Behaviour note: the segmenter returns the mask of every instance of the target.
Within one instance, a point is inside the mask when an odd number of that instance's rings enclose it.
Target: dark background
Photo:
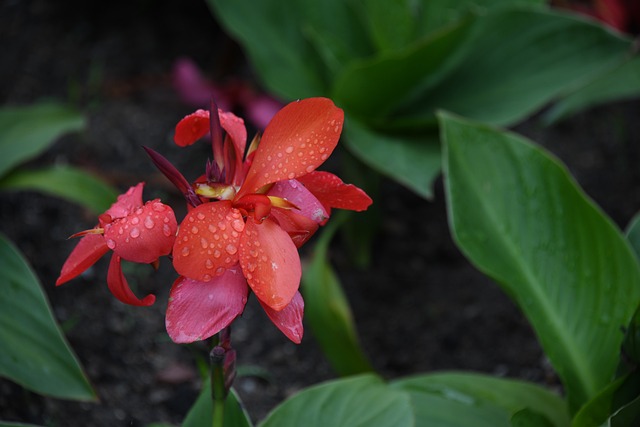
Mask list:
[[[61,138],[52,149],[28,165],[68,164],[83,167],[98,174],[122,191],[142,180],[146,181],[145,200],[157,197],[179,209],[184,204],[164,178],[158,174],[139,146],[147,145],[165,154],[190,180],[203,172],[208,149],[204,143],[182,151],[171,143],[173,125],[193,108],[184,105],[172,88],[170,75],[174,60],[185,55],[195,60],[207,75],[221,84],[232,77],[254,78],[238,46],[221,31],[203,1],[65,2],[7,0],[0,2],[0,101],[4,105],[25,105],[48,97],[70,101],[88,113],[87,130]],[[441,179],[436,180],[434,201],[426,201],[390,181],[383,182],[381,195],[375,201],[384,219],[374,242],[371,268],[355,269],[339,237],[333,244],[330,256],[347,292],[363,345],[375,368],[387,378],[445,369],[472,370],[535,381],[560,391],[559,384],[525,319],[498,286],[475,270],[453,244],[448,228]],[[70,234],[94,226],[95,216],[76,205],[34,193],[0,193],[0,229],[24,252],[40,279],[54,310],[101,400],[96,403],[80,403],[42,397],[25,390],[7,380],[0,379],[0,419],[54,426],[142,426],[154,422],[180,423],[196,397],[200,386],[198,367],[206,362],[208,349],[204,343],[183,347],[170,342],[163,327],[168,289],[175,276],[165,261],[158,272],[144,266],[134,266],[125,273],[141,295],[151,291],[159,297],[151,308],[126,307],[110,295],[105,284],[107,259],[101,260],[88,274],[56,289],[54,283],[61,266],[75,243],[65,240]],[[552,128],[544,128],[534,118],[515,129],[557,153],[587,192],[622,228],[640,207],[639,101],[628,101],[590,110]],[[281,400],[304,387],[335,377],[308,330],[301,345],[292,344],[273,327],[252,297],[242,318],[233,323],[233,340],[242,374],[234,383],[254,421],[261,419]]]

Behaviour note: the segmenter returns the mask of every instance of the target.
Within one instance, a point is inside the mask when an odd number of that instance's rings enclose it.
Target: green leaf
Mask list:
[[[589,83],[561,100],[548,111],[544,116],[544,121],[548,124],[552,124],[588,108],[614,101],[636,98],[640,96],[640,57],[634,57],[612,70],[605,73]]]
[[[548,418],[541,414],[537,412],[531,410],[527,408],[519,411],[514,414],[511,418],[511,427],[553,427],[554,424],[550,422]]]
[[[640,259],[640,213],[637,213],[632,219],[627,227],[626,232],[626,236],[634,251]]]
[[[352,153],[365,163],[375,170],[397,181],[424,198],[430,199],[433,195],[432,184],[434,178],[439,174],[441,166],[440,151],[436,133],[423,136],[419,138],[411,137],[393,136],[375,132],[352,120],[345,123],[345,142]]]
[[[555,98],[585,84],[599,75],[621,63],[631,48],[631,42],[593,23],[563,13],[538,8],[529,10],[501,9],[476,18],[465,41],[458,43],[464,57],[456,62],[456,67],[439,80],[437,85],[419,88],[391,113],[397,120],[396,126],[404,122],[404,127],[411,128],[432,124],[435,109],[443,109],[481,121],[505,126],[517,123],[538,110]],[[376,85],[371,91],[378,90]]]
[[[53,102],[44,102],[24,107],[5,107],[0,110],[0,178],[11,169],[43,152],[58,138],[65,133],[82,129],[85,125],[85,119],[78,111],[66,105]]]
[[[0,180],[0,189],[9,190],[29,190],[38,191],[75,202],[88,208],[97,213],[101,213],[107,210],[116,199],[118,192],[110,186],[96,177],[80,169],[66,166],[56,166],[50,168],[35,170],[27,170],[19,169],[13,171]]]
[[[359,343],[356,328],[350,308],[338,278],[327,259],[327,253],[330,241],[346,215],[332,219],[316,243],[310,263],[305,267],[301,283],[301,291],[305,300],[305,320],[312,330],[325,355],[337,373],[344,376],[367,372],[373,370]]]
[[[4,236],[0,235],[0,281],[3,289],[0,296],[0,374],[35,392],[60,398],[83,400],[94,400],[96,397],[81,368],[57,325],[38,281],[25,260],[17,250]]]
[[[640,267],[629,246],[613,223],[583,193],[560,162],[540,148],[521,137],[441,113],[440,119],[444,149],[445,182],[451,230],[455,240],[466,256],[483,272],[497,281],[520,306],[534,329],[546,353],[564,384],[573,411],[596,395],[610,380],[615,372],[623,336],[620,329],[628,324],[640,300]]]
[[[576,414],[571,425],[573,427],[598,427],[607,422],[612,414],[635,399],[640,393],[640,372],[635,372],[625,374],[609,384],[596,396],[584,405]]]
[[[213,404],[209,378],[203,384],[202,389],[196,401],[188,413],[181,427],[208,427],[212,425],[213,415]],[[242,406],[240,399],[232,387],[226,399],[224,409],[224,427],[253,427],[248,415]]]
[[[473,373],[446,372],[433,374],[420,375],[394,381],[391,385],[396,389],[411,393],[418,420],[423,420],[416,425],[460,426],[510,426],[510,414],[527,408],[554,422],[550,425],[558,427],[569,426],[569,417],[566,404],[559,396],[537,385],[523,381],[499,378]]]
[[[306,389],[291,397],[269,414],[267,418],[259,426],[264,427],[323,427],[327,426],[336,427],[352,427],[356,426],[379,427],[413,427],[413,409],[406,393],[390,389],[379,377],[372,375],[363,375],[325,383]]]
[[[606,425],[608,427],[634,427],[640,425],[640,396],[621,408],[614,414],[612,416]]]

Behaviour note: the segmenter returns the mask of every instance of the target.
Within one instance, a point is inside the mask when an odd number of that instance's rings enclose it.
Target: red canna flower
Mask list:
[[[155,302],[155,295],[148,295],[142,299],[137,298],[130,288],[122,272],[121,259],[139,263],[156,263],[160,256],[167,255],[171,252],[177,229],[177,223],[173,210],[156,199],[143,204],[142,195],[144,184],[140,183],[118,197],[117,201],[103,214],[99,218],[99,223],[95,228],[78,233],[71,237],[82,237],[67,259],[55,284],[60,285],[80,275],[110,250],[114,252],[110,262],[107,277],[107,283],[110,290],[117,299],[130,305],[147,306]]]
[[[220,111],[212,117],[207,111],[199,110],[180,121],[176,127],[175,142],[181,146],[189,145],[211,132],[214,161],[208,165],[206,173],[190,187],[185,186],[186,181],[160,154],[147,150],[156,164],[184,193],[191,206],[179,229],[173,248],[173,264],[180,276],[172,287],[166,315],[167,332],[175,342],[184,343],[208,338],[229,325],[244,309],[250,288],[272,321],[292,341],[299,343],[302,337],[302,318],[304,303],[298,290],[301,276],[301,266],[297,248],[304,244],[329,217],[331,208],[341,208],[359,211],[366,210],[372,201],[361,189],[344,183],[332,173],[315,171],[330,155],[338,143],[344,119],[343,112],[327,98],[313,98],[290,103],[276,114],[266,128],[262,138],[255,138],[247,151],[245,123],[233,114]],[[226,132],[226,138],[222,138],[222,127]]]

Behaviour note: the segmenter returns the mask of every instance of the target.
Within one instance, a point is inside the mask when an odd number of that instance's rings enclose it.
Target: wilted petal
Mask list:
[[[130,187],[127,192],[118,196],[117,201],[104,213],[114,219],[124,217],[143,204],[142,196],[144,184],[143,181],[135,186]]]
[[[60,285],[76,277],[81,274],[94,264],[99,259],[110,250],[109,249],[103,236],[99,234],[88,234],[81,238],[65,262],[61,270],[61,273],[55,284]]]
[[[280,197],[294,204],[297,208],[292,211],[306,217],[318,223],[322,223],[328,218],[329,214],[321,203],[306,187],[296,180],[288,180],[286,181],[280,181],[274,184],[267,194],[270,196],[275,196]]]
[[[248,297],[248,287],[245,279],[239,269],[227,269],[225,273],[208,282],[201,282],[183,277],[179,277],[174,283],[172,287],[166,313],[166,327],[169,335],[175,343],[187,343],[207,339],[229,325],[233,320],[243,312]]]
[[[170,253],[174,243],[177,229],[177,222],[173,210],[156,199],[148,202],[144,206],[140,207],[127,216],[116,220],[105,226],[104,236],[107,246],[119,256],[128,261],[143,263],[152,263],[160,257]]]
[[[218,201],[203,204],[191,210],[182,222],[176,238],[173,250],[173,263],[176,270],[180,275],[199,281],[208,282],[215,276],[220,275],[226,270],[236,265],[238,261],[238,254],[241,234],[245,228],[245,224],[239,211],[231,206],[231,201]]]
[[[303,322],[304,302],[300,293],[296,292],[290,303],[285,308],[280,311],[275,311],[261,301],[259,301],[268,316],[275,326],[279,329],[292,341],[297,344],[301,342],[303,335]]]
[[[278,181],[297,178],[314,170],[327,159],[338,143],[344,119],[343,111],[335,106],[331,100],[324,98],[311,98],[290,103],[277,113],[267,127],[262,138],[244,183],[239,193],[242,195],[254,192],[263,186]]]
[[[174,137],[174,142],[179,146],[183,147],[191,145],[201,138],[208,134],[210,130],[209,111],[200,109],[195,112],[186,116],[176,125]]]
[[[372,204],[372,199],[361,189],[351,184],[346,184],[337,176],[328,172],[319,171],[315,171],[297,179],[309,190],[310,190],[325,207],[329,212],[331,208],[337,208],[358,211],[366,210]]]
[[[279,311],[287,306],[297,291],[300,283],[301,273],[300,259],[296,247],[287,233],[281,227],[269,218],[260,223],[251,220],[247,221],[240,243],[239,259],[242,270],[251,288],[259,299],[274,310]]]
[[[107,281],[108,287],[112,294],[120,301],[124,303],[136,306],[147,306],[152,305],[155,301],[155,296],[151,294],[148,295],[142,299],[137,298],[130,288],[126,279],[123,274],[121,264],[121,257],[114,253],[110,262],[107,277]]]

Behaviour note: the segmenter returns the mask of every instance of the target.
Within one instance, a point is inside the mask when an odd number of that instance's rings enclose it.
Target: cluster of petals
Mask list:
[[[147,306],[153,304],[156,296],[150,294],[140,299],[132,292],[123,274],[121,264],[122,260],[140,263],[155,264],[161,256],[168,255],[172,250],[177,230],[177,223],[173,210],[156,199],[143,204],[142,195],[144,184],[140,182],[118,197],[117,201],[103,214],[99,218],[99,223],[95,228],[78,233],[76,236],[82,236],[64,264],[55,285],[60,285],[80,275],[99,260],[104,255],[111,250],[113,254],[109,266],[107,277],[108,288],[117,299],[130,305]]]
[[[246,131],[242,120],[230,113],[219,111],[218,116],[211,118],[208,111],[200,110],[185,117],[176,127],[175,140],[179,146],[189,146],[209,132],[216,133],[217,118],[227,138],[212,136],[214,159],[222,157],[223,161],[211,166],[208,173],[193,185],[202,202],[192,207],[180,226],[173,250],[173,266],[180,275],[172,288],[166,316],[167,331],[175,342],[189,342],[203,339],[216,333],[230,324],[244,309],[250,288],[270,319],[292,341],[299,343],[302,337],[303,300],[298,290],[301,277],[301,266],[298,250],[328,218],[333,207],[363,211],[372,201],[361,189],[343,182],[332,173],[315,171],[330,155],[338,143],[344,119],[343,111],[326,98],[311,98],[290,103],[277,113],[266,128],[262,137],[246,149]]]

